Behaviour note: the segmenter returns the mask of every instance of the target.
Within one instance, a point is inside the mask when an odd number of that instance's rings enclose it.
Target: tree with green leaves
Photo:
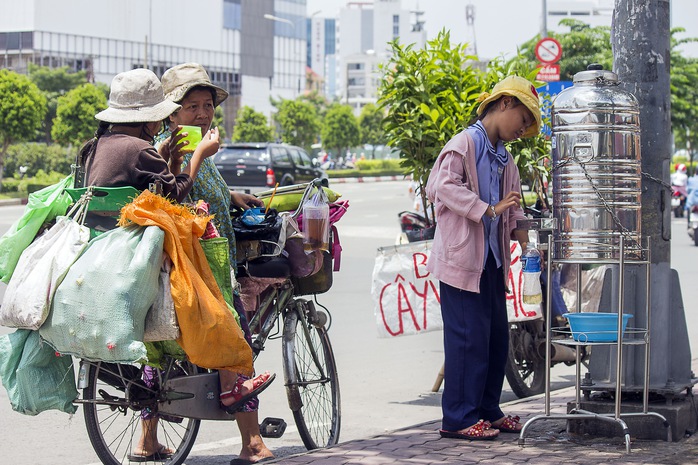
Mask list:
[[[8,148],[12,142],[32,139],[40,127],[46,113],[46,100],[39,89],[28,77],[6,69],[1,69],[0,75],[0,191],[4,168],[4,158]]]
[[[309,102],[315,107],[318,117],[323,121],[330,104],[330,103],[326,97],[317,91],[312,91],[304,94],[298,97],[298,100],[303,101]]]
[[[41,138],[47,143],[51,141],[52,125],[57,114],[58,98],[73,89],[83,84],[87,83],[86,71],[71,72],[67,66],[55,68],[40,66],[30,63],[28,67],[28,75],[41,91],[44,95],[47,101],[47,111],[41,128],[43,135]],[[106,90],[107,96],[109,91],[107,86],[103,86]]]
[[[590,63],[600,63],[604,69],[611,70],[613,63],[613,56],[610,41],[610,26],[599,26],[593,27],[579,20],[567,18],[560,21],[560,25],[568,27],[570,32],[550,32],[549,36],[559,41],[563,52],[560,64],[560,80],[571,81],[575,73],[585,70]],[[535,55],[535,46],[542,36],[538,35],[526,42],[519,48],[519,55],[522,59],[526,59],[530,62],[530,66],[538,66],[538,61]]]
[[[696,38],[677,38],[676,36],[686,31],[682,28],[674,28],[671,32],[671,74],[670,78],[671,98],[671,121],[676,144],[685,147],[689,153],[689,160],[692,165],[694,159],[693,152],[698,146],[698,107],[696,103],[698,99],[698,59],[685,57],[678,49],[684,44],[698,41]]]
[[[102,90],[91,84],[87,83],[75,88],[58,98],[58,104],[56,110],[56,115],[51,132],[52,139],[59,144],[80,146],[86,141],[92,138],[97,127],[94,115],[107,107],[107,100]]]
[[[278,107],[278,111],[275,115],[274,119],[279,124],[281,131],[281,137],[283,142],[302,147],[309,152],[312,144],[316,142],[318,134],[320,131],[320,122],[315,108],[311,103],[296,99],[298,100],[283,100]]]
[[[344,155],[349,148],[354,147],[360,143],[360,131],[358,122],[350,106],[342,104],[335,103],[328,108],[322,129],[322,141],[324,149],[330,149],[334,151],[338,157]]]
[[[672,28],[671,33],[671,114],[672,128],[676,144],[688,148],[698,147],[698,108],[695,104],[698,99],[698,59],[683,56],[680,49],[681,45],[698,41],[696,38],[677,38],[686,30],[682,28]],[[561,80],[572,80],[575,73],[586,69],[589,64],[600,63],[604,69],[611,70],[613,65],[613,57],[610,39],[610,28],[601,26],[592,27],[580,21],[567,18],[559,23],[570,28],[569,32],[550,33],[550,36],[555,38],[561,43],[563,54],[560,64]],[[528,61],[530,67],[537,65],[534,48],[541,36],[537,36],[520,46],[520,55],[515,59]]]
[[[267,120],[266,116],[262,113],[256,111],[252,108],[248,106],[244,106],[239,110],[233,131],[232,138],[232,142],[269,142],[273,141],[273,131]]]
[[[219,131],[220,140],[223,141],[227,136],[225,128],[224,119],[224,113],[222,107],[219,106],[215,108],[213,120],[210,127],[217,127]]]
[[[396,40],[390,43],[391,59],[383,68],[384,73],[380,86],[378,104],[386,113],[383,127],[387,137],[389,145],[400,152],[401,165],[412,178],[419,183],[424,210],[427,206],[424,190],[431,169],[442,147],[467,124],[477,105],[477,97],[481,91],[478,73],[469,63],[477,58],[466,53],[467,44],[451,44],[449,32],[442,30],[435,39],[430,40],[423,49],[416,49],[412,44],[403,46]]]
[[[372,147],[371,158],[375,160],[375,147],[378,145],[383,145],[386,141],[385,133],[382,127],[382,122],[385,115],[384,110],[373,104],[367,104],[362,109],[359,119],[359,124],[361,135],[361,144],[370,144]]]

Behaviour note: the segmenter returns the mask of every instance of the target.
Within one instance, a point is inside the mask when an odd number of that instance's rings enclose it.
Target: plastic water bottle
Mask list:
[[[528,304],[538,304],[542,303],[542,292],[540,280],[541,268],[541,257],[540,253],[536,247],[528,242],[526,249],[521,257],[523,276],[523,303]]]

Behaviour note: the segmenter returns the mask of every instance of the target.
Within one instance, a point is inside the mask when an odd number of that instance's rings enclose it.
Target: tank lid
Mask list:
[[[573,84],[598,84],[615,85],[619,83],[617,74],[607,70],[603,70],[601,64],[590,64],[587,68],[587,70],[576,73],[573,78]]]

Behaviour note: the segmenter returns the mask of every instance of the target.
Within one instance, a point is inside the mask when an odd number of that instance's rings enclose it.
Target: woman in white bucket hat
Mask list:
[[[165,98],[161,83],[152,71],[144,69],[135,69],[117,75],[112,81],[109,100],[109,107],[95,116],[100,125],[95,137],[86,143],[81,150],[81,161],[86,170],[85,185],[108,187],[131,186],[141,190],[147,189],[151,183],[159,182],[162,186],[163,195],[181,202],[189,192],[203,160],[216,153],[219,147],[219,137],[217,128],[209,130],[195,151],[190,164],[181,173],[173,175],[166,162],[152,145],[154,137],[161,131],[164,120],[181,106]]]

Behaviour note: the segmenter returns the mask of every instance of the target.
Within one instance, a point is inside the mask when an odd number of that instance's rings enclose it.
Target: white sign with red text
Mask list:
[[[440,306],[439,283],[425,268],[433,241],[421,241],[407,244],[379,248],[373,272],[372,293],[377,329],[380,337],[393,337],[416,334],[443,329]],[[532,320],[542,318],[541,305],[524,304],[521,299],[522,277],[520,258],[521,250],[518,242],[512,241],[512,262],[507,282],[511,292],[506,297],[509,322]]]

